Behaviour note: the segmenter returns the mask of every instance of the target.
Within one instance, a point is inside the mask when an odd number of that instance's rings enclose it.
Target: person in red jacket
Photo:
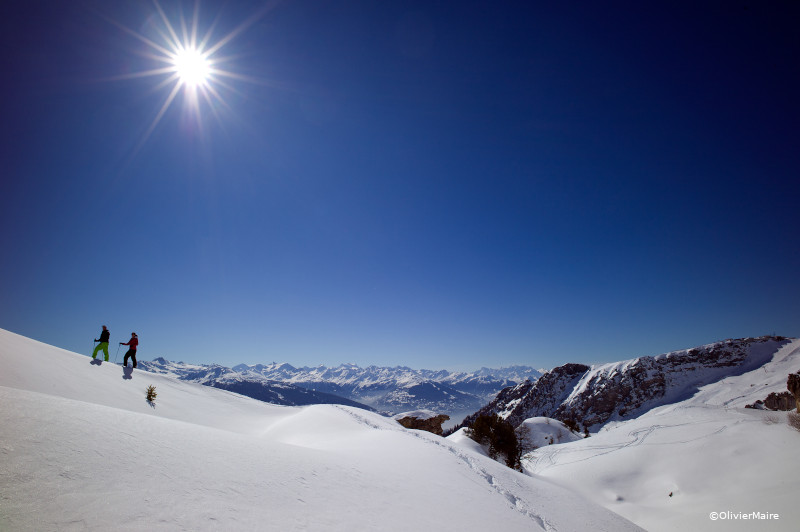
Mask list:
[[[127,368],[127,363],[130,356],[131,360],[132,358],[133,368],[137,367],[136,353],[138,344],[138,338],[135,332],[131,333],[131,338],[129,342],[125,343],[120,342],[120,345],[128,345],[129,349],[124,356],[123,366]]]

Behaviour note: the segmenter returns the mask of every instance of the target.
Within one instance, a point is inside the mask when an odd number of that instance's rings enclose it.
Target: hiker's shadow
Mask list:
[[[131,380],[132,378],[133,368],[131,367],[124,366],[123,369],[123,376],[122,378],[126,380]]]

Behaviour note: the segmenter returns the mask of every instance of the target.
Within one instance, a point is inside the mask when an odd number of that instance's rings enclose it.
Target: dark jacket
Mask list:
[[[108,342],[110,337],[110,331],[106,329],[101,332],[101,333],[99,340],[95,340],[101,342]]]

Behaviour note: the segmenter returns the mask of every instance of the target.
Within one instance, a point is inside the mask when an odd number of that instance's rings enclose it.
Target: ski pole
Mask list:
[[[118,347],[118,348],[116,352],[115,357],[114,363],[116,364],[118,354],[120,346],[119,344]]]

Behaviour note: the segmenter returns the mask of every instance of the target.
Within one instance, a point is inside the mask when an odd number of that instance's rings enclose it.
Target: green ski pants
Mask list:
[[[104,359],[106,362],[109,361],[108,344],[108,342],[100,342],[95,348],[93,353],[92,358],[95,359],[98,353],[98,351],[102,349],[104,353]]]

